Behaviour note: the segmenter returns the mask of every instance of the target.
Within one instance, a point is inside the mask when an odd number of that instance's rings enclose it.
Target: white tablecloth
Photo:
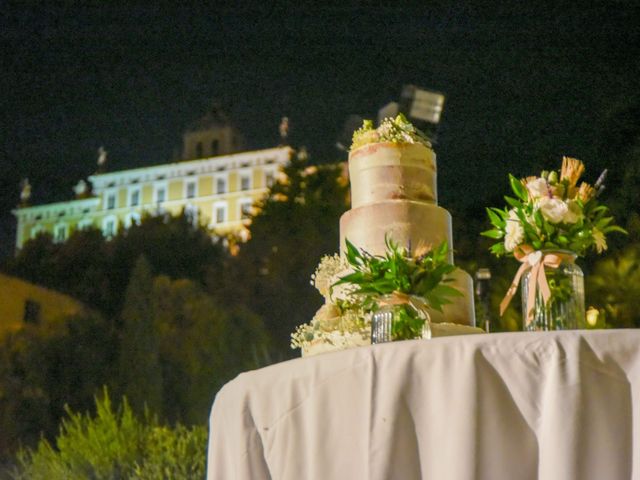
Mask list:
[[[335,479],[430,479],[546,480],[591,479],[597,480],[640,479],[640,329],[476,335],[391,343],[290,361],[243,374],[223,387],[216,397],[211,414],[208,459],[208,479],[330,480]]]

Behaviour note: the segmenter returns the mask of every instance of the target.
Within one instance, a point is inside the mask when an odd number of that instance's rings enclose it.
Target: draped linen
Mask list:
[[[579,331],[484,334],[397,342],[298,359],[241,374],[218,392],[211,412],[207,471],[209,480],[256,479],[292,480],[385,479],[590,480],[640,479],[640,330]]]

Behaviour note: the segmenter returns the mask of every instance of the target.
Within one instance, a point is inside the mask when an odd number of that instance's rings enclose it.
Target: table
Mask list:
[[[211,413],[208,458],[208,479],[330,480],[335,479],[486,479],[495,480],[640,479],[640,330],[581,331],[486,334],[389,343],[289,361],[242,374],[224,386],[216,397]]]

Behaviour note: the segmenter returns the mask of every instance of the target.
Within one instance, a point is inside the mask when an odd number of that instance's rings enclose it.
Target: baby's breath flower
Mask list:
[[[385,118],[377,129],[373,129],[373,123],[369,120],[365,120],[363,126],[354,133],[351,148],[353,150],[368,144],[383,142],[387,142],[401,144],[408,144],[421,143],[431,148],[431,143],[425,134],[416,129],[401,113],[395,118]]]
[[[337,254],[332,255],[326,255],[322,257],[320,263],[311,277],[311,284],[315,286],[318,291],[327,299],[330,295],[330,287],[335,280],[335,276],[347,267],[346,261]]]

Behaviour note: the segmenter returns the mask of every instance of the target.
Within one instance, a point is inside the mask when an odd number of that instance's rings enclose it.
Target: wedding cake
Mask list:
[[[340,222],[340,256],[321,264],[314,278],[316,286],[327,300],[311,323],[300,327],[293,336],[292,346],[302,348],[303,356],[333,349],[339,349],[370,343],[366,315],[358,315],[365,320],[358,323],[358,318],[342,318],[339,311],[327,312],[338,293],[329,291],[328,285],[338,277],[345,264],[339,260],[345,256],[346,240],[372,255],[384,255],[388,239],[407,249],[440,245],[444,240],[448,245],[449,264],[454,264],[451,219],[449,212],[437,204],[437,178],[436,157],[429,141],[407,121],[400,117],[394,120],[387,119],[376,130],[367,124],[354,135],[354,141],[349,156],[349,170],[351,194],[351,209],[342,215]],[[433,336],[480,332],[474,327],[475,321],[472,280],[469,273],[457,268],[452,274],[448,284],[463,294],[444,306],[442,312],[430,311]],[[352,317],[358,317],[357,313],[349,312]]]

